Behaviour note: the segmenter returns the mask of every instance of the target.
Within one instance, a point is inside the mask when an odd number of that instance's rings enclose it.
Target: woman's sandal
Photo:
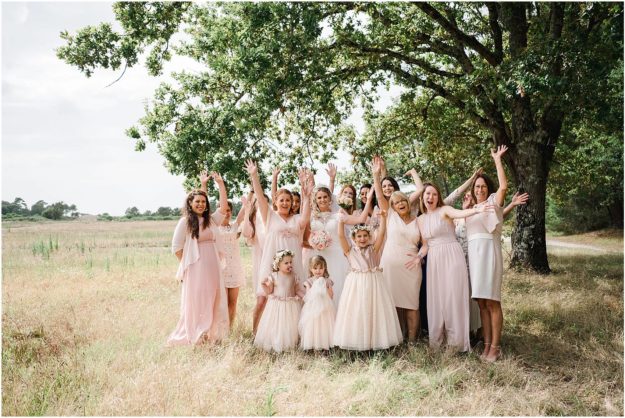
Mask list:
[[[497,350],[497,354],[495,356],[491,357],[490,352],[489,354],[485,359],[485,361],[492,363],[496,361],[501,358],[502,355],[501,346],[496,346],[492,345],[491,348],[491,349],[495,349]]]

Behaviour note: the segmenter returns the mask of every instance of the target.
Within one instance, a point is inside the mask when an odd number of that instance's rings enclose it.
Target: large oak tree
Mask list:
[[[493,145],[507,145],[506,164],[517,187],[533,196],[527,205],[517,210],[511,263],[541,272],[549,272],[545,238],[545,198],[550,166],[566,120],[584,110],[599,108],[610,89],[605,80],[622,66],[623,3],[427,3],[218,3],[198,5],[187,3],[115,3],[114,10],[123,30],[116,32],[109,23],[83,29],[74,34],[62,33],[66,42],[57,55],[89,76],[98,67],[124,70],[137,64],[143,52],[148,49],[146,64],[152,75],[159,75],[172,52],[192,58],[203,66],[203,70],[172,74],[177,83],[160,86],[139,125],[127,131],[137,142],[137,149],[144,149],[146,140],[155,143],[173,172],[194,176],[205,162],[224,173],[233,186],[245,182],[244,171],[239,169],[242,159],[248,156],[261,159],[279,155],[289,171],[309,157],[327,160],[342,143],[372,153],[378,146],[357,147],[341,125],[357,103],[370,109],[378,86],[392,82],[404,87],[403,103],[443,101],[479,131],[486,132]],[[463,135],[452,135],[448,142],[464,141]],[[414,138],[396,139],[409,144]],[[360,153],[355,160],[371,157]]]

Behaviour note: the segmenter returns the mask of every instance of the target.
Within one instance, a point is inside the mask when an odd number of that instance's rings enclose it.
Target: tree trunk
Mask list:
[[[545,219],[546,197],[546,190],[549,168],[549,164],[552,153],[545,149],[545,144],[549,141],[543,140],[546,135],[545,131],[523,136],[522,141],[517,140],[515,146],[511,148],[508,160],[519,191],[529,193],[529,198],[527,204],[516,207],[516,227],[512,235],[512,252],[511,267],[529,269],[542,274],[548,274],[550,270],[547,256]]]

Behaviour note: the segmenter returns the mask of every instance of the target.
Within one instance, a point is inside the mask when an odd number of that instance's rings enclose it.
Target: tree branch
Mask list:
[[[380,54],[384,54],[394,58],[396,58],[408,64],[415,65],[430,73],[446,77],[452,77],[456,78],[464,76],[462,74],[454,73],[439,69],[435,67],[423,60],[405,55],[395,51],[384,48],[367,47],[350,40],[346,40],[345,45],[355,48],[365,53]]]
[[[418,2],[420,3],[415,3],[416,6],[433,20],[437,22],[441,27],[447,31],[450,36],[461,44],[474,50],[492,66],[497,66],[501,63],[501,59],[500,59],[474,37],[468,35],[460,30],[456,26],[437,11],[437,10],[427,3]]]
[[[503,58],[503,54],[502,33],[501,28],[498,21],[499,19],[499,6],[497,3],[489,2],[486,5],[489,11],[489,22],[493,36],[495,50],[494,55],[498,58],[500,63]]]
[[[442,86],[428,79],[422,79],[414,75],[409,73],[404,70],[393,65],[389,62],[386,61],[381,63],[381,69],[389,71],[410,84],[427,88],[435,92],[439,96],[444,98],[452,104],[469,115],[476,122],[485,127],[490,129],[492,126],[491,122],[487,119],[475,112],[467,110],[466,105],[463,101]]]

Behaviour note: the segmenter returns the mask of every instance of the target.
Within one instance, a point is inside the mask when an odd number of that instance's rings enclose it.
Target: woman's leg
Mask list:
[[[484,350],[480,358],[485,358],[488,356],[492,342],[491,327],[491,317],[489,309],[488,311],[487,300],[485,299],[476,299],[478,303],[480,310],[480,317],[482,325],[482,330],[484,341]]]
[[[257,303],[254,309],[253,318],[253,334],[256,335],[256,333],[259,321],[265,307],[267,299],[265,296],[257,296]]]
[[[235,319],[238,296],[239,292],[239,288],[227,288],[228,307],[230,328],[232,328]]]
[[[486,300],[486,303],[490,318],[491,338],[492,336],[491,344],[491,348],[486,359],[489,361],[494,361],[498,359],[500,355],[500,349],[503,319],[503,314],[500,302],[495,300]]]
[[[420,323],[419,310],[413,310],[405,309],[407,330],[408,332],[408,342],[415,342],[420,329]]]

